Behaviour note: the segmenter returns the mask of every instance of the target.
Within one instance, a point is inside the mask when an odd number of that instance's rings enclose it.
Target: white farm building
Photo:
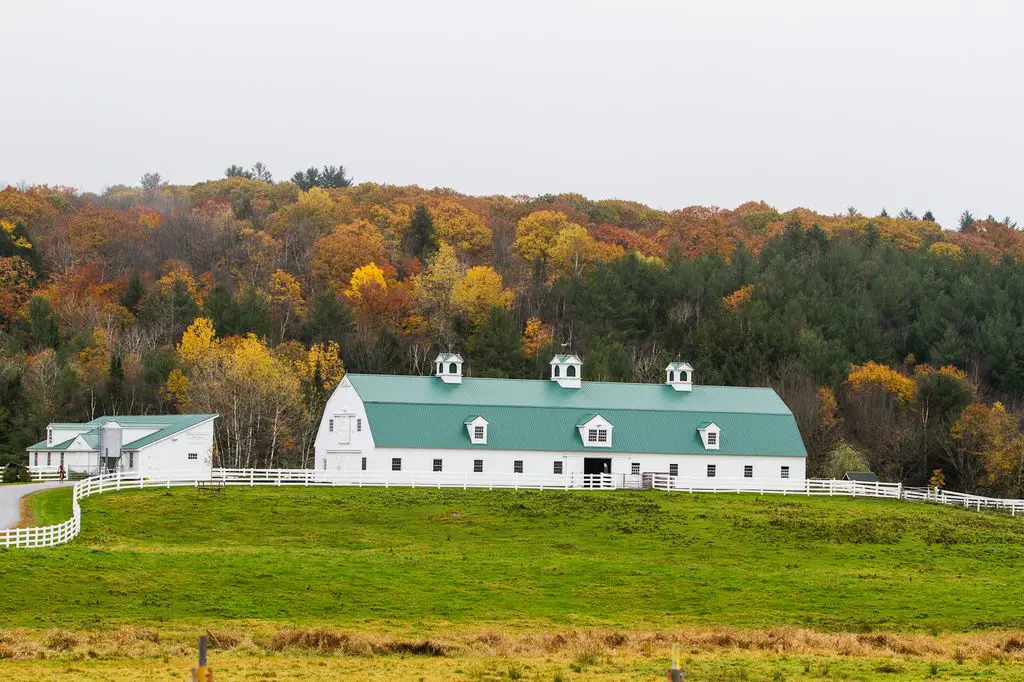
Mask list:
[[[682,362],[667,365],[664,384],[584,382],[580,357],[560,354],[551,361],[551,380],[518,380],[463,377],[461,356],[442,353],[434,363],[434,376],[347,375],[328,401],[315,443],[316,468],[328,475],[394,477],[422,474],[459,476],[470,485],[506,485],[511,477],[547,477],[556,485],[559,477],[605,474],[613,477],[618,488],[638,485],[644,474],[665,474],[682,479],[718,479],[758,485],[767,482],[804,483],[806,451],[792,413],[773,389],[694,385],[692,367]]]
[[[27,448],[29,470],[35,472],[53,472],[63,465],[66,475],[120,472],[146,476],[164,473],[209,474],[212,462],[215,414],[191,414],[187,415],[106,416],[84,423],[52,423],[48,425],[45,440]]]

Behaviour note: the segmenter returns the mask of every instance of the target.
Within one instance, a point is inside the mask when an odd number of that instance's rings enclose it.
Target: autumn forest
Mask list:
[[[591,200],[578,195],[466,196],[452,190],[353,183],[342,166],[309,168],[280,183],[259,163],[251,169],[231,165],[221,179],[180,187],[148,173],[137,186],[116,185],[97,195],[53,186],[8,187],[0,192],[0,461],[23,461],[24,447],[40,439],[48,422],[87,420],[103,414],[217,411],[217,458],[225,466],[308,467],[323,404],[345,371],[427,374],[438,350],[461,351],[470,376],[545,378],[551,353],[566,347],[584,357],[584,380],[660,382],[666,362],[679,357],[694,365],[696,383],[773,386],[794,411],[809,450],[808,474],[827,475],[867,467],[884,479],[1017,496],[1024,492],[1024,235],[1012,220],[962,214],[959,224],[942,227],[926,212],[824,215],[800,208],[784,211],[759,201],[729,209],[695,206],[666,212],[623,200]]]

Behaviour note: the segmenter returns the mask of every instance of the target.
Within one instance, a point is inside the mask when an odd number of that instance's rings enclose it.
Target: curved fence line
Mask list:
[[[73,487],[72,518],[57,525],[0,530],[0,548],[43,548],[67,543],[81,532],[81,500],[94,494],[149,488],[224,486],[312,486],[403,487],[559,490],[645,488],[669,492],[777,494],[781,495],[865,497],[934,503],[976,510],[988,509],[1009,512],[1012,516],[1024,511],[1024,500],[992,498],[933,489],[906,487],[897,483],[871,483],[819,479],[756,481],[748,479],[687,479],[664,474],[621,475],[611,474],[573,474],[555,475],[489,474],[485,481],[472,474],[452,474],[424,472],[339,472],[291,469],[212,469],[208,476],[196,476],[195,472],[182,473],[168,472],[148,476],[113,474],[94,476],[78,482]]]

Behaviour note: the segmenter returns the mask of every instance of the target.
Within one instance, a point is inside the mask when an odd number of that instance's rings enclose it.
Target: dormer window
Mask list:
[[[551,371],[551,380],[556,382],[563,388],[581,388],[581,371],[582,361],[577,355],[557,355],[550,361]]]
[[[666,384],[672,387],[674,390],[686,392],[692,391],[692,376],[693,368],[687,363],[679,361],[669,363],[665,369],[667,374]]]
[[[471,444],[476,445],[487,445],[488,431],[488,421],[481,416],[477,415],[465,419],[465,424]]]
[[[614,427],[609,422],[599,415],[587,415],[585,419],[577,425],[581,438],[582,442],[585,447],[611,447],[612,443],[612,430]]]
[[[460,355],[453,353],[441,353],[437,358],[435,362],[436,368],[436,376],[446,383],[462,384],[462,370],[463,360]]]
[[[702,440],[705,450],[720,450],[721,430],[716,424],[709,422],[704,422],[698,426],[698,432]]]

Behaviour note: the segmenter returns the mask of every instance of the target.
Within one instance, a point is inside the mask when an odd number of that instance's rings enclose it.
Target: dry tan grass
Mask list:
[[[944,635],[881,633],[828,633],[796,628],[749,630],[730,628],[684,628],[668,631],[641,631],[574,629],[527,632],[500,629],[468,630],[455,629],[426,636],[403,633],[383,633],[320,627],[279,627],[272,624],[257,623],[208,630],[161,629],[125,626],[111,630],[24,629],[0,630],[0,659],[15,660],[38,659],[82,660],[87,659],[142,659],[187,656],[194,652],[196,634],[208,634],[212,649],[224,651],[250,651],[254,653],[301,652],[337,654],[349,656],[483,657],[590,656],[642,656],[665,655],[676,644],[684,654],[705,654],[746,652],[794,655],[859,657],[895,656],[934,660],[1024,661],[1024,631],[995,631]]]

